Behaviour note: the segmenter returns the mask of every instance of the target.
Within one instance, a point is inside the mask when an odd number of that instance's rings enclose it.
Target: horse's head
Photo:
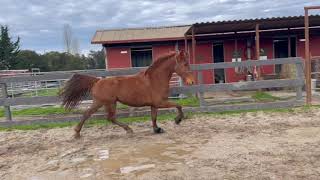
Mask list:
[[[175,71],[183,80],[185,84],[190,85],[194,84],[195,80],[192,72],[191,72],[188,60],[188,54],[183,50],[181,50],[177,52],[175,58],[176,62]]]

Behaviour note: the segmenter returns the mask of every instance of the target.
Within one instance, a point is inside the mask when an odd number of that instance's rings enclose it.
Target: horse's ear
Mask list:
[[[184,50],[179,50],[179,55],[180,59],[185,59],[186,58],[186,54]]]
[[[180,50],[179,53],[179,60],[184,61],[188,61],[189,55],[185,50]]]

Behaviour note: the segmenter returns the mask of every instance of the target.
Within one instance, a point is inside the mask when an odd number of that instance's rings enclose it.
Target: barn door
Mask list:
[[[213,63],[219,63],[224,62],[224,48],[223,43],[216,43],[214,44],[213,45]],[[215,69],[214,71],[214,75],[215,83],[225,83],[225,70],[223,69]]]

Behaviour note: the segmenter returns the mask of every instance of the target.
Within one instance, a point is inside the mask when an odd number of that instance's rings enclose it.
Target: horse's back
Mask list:
[[[123,103],[134,106],[141,106],[152,103],[151,102],[150,83],[148,78],[141,74],[125,76],[110,77],[104,78],[98,81],[93,88],[92,95],[97,99],[101,101],[115,101],[117,100]]]

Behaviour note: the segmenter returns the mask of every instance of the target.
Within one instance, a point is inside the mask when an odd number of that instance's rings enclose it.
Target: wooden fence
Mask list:
[[[171,93],[180,94],[186,94],[191,93],[193,94],[200,93],[200,107],[190,108],[186,108],[186,111],[199,112],[207,112],[233,110],[256,109],[287,107],[297,106],[303,104],[302,97],[302,89],[305,83],[303,69],[303,60],[300,58],[280,58],[282,59],[256,60],[250,60],[239,62],[230,62],[206,64],[192,65],[191,69],[198,72],[198,85],[189,86],[171,87]],[[9,98],[7,95],[7,85],[11,83],[31,81],[46,81],[67,79],[71,77],[75,72],[79,73],[92,75],[101,77],[112,76],[127,75],[136,73],[142,70],[144,68],[130,68],[132,69],[114,70],[110,71],[100,70],[71,71],[69,72],[57,72],[45,73],[35,76],[19,76],[6,78],[6,77],[0,79],[0,83],[2,86],[2,92],[3,96],[0,100],[0,106],[4,106],[7,120],[11,120],[12,118],[10,110],[10,106],[21,105],[33,105],[38,104],[59,103],[60,99],[55,96],[33,97],[25,97]],[[296,79],[277,79],[271,80],[249,81],[233,83],[213,84],[201,84],[202,80],[202,71],[206,70],[223,69],[239,67],[274,65],[277,64],[296,64]],[[254,90],[266,88],[288,88],[286,87],[296,88],[296,100],[257,104],[259,103],[240,105],[210,106],[204,101],[203,92],[219,92],[243,90]]]

